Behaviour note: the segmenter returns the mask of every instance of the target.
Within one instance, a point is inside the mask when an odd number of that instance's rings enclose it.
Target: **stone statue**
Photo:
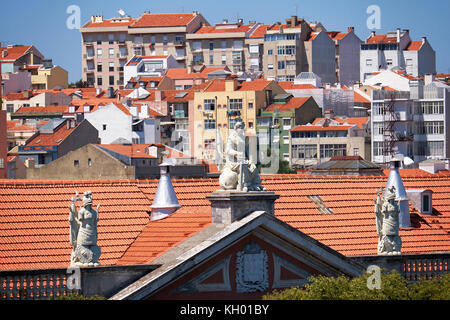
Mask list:
[[[251,191],[265,191],[266,189],[262,186],[258,170],[255,164],[250,161],[245,159],[246,142],[245,139],[245,124],[242,122],[237,122],[234,129],[228,138],[225,151],[225,164],[219,179],[219,184],[223,190],[233,190],[246,192]]]
[[[400,201],[396,199],[395,187],[393,186],[387,189],[385,197],[381,196],[383,189],[377,192],[377,198],[375,201],[375,211],[377,226],[377,233],[379,237],[378,244],[378,255],[400,255],[402,243],[399,233],[399,229]]]
[[[99,264],[98,260],[101,254],[101,249],[97,245],[97,224],[99,217],[98,210],[99,212],[100,203],[95,211],[92,207],[92,191],[86,191],[81,199],[77,192],[75,197],[72,198],[72,203],[70,207],[69,222],[70,220],[70,243],[73,248],[71,256],[71,265],[82,266],[98,266]],[[82,200],[82,207],[78,212],[75,203],[80,200]]]

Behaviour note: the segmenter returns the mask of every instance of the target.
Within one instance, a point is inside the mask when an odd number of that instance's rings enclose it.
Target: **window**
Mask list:
[[[7,107],[7,113],[13,113],[14,111],[14,104],[7,104],[6,109]]]
[[[278,118],[274,118],[273,120],[273,124],[274,126],[278,126],[280,123],[280,119]]]
[[[104,124],[103,124],[102,128],[103,126],[103,131],[106,131],[107,130],[107,126],[108,125]]]
[[[114,44],[114,34],[109,34],[108,36],[109,40],[108,38],[109,41],[109,44]]]
[[[283,129],[285,130],[289,130],[291,127],[291,119],[289,118],[285,119],[283,119]]]
[[[214,57],[215,56],[211,55],[209,57],[209,64],[212,65],[214,64]]]
[[[98,86],[102,86],[103,84],[102,77],[98,77],[97,80],[97,84]]]
[[[109,51],[109,58],[114,58],[114,48],[110,48]]]
[[[374,121],[373,126],[373,134],[376,135],[383,135],[384,133],[384,123],[375,123]]]
[[[235,40],[233,45],[233,49],[243,49],[243,41],[241,40]]]
[[[102,72],[102,62],[98,62],[97,65],[97,70],[98,72]]]
[[[212,130],[216,129],[216,120],[212,119],[212,120],[210,119],[206,119],[208,120],[204,120],[204,126],[205,130]]]
[[[315,145],[292,145],[291,151],[292,155],[292,158],[305,159],[316,159],[317,157],[317,146]]]
[[[193,49],[194,51],[201,50],[201,42],[199,41],[194,41],[193,44]]]
[[[77,167],[79,166],[79,160],[74,160],[74,166]]]
[[[215,149],[215,139],[205,139],[204,142],[204,149],[207,150],[211,151]]]
[[[296,60],[289,60],[287,61],[286,62],[286,69],[293,70],[297,69],[296,68]]]
[[[151,36],[151,44],[154,45],[155,45],[156,41],[156,37],[155,36]]]
[[[102,36],[100,35],[98,35],[97,42],[98,45],[102,45]]]
[[[215,100],[213,99],[205,99],[204,102],[204,110],[207,111],[214,111],[215,109]]]
[[[432,211],[429,209],[431,208],[430,201],[430,196],[424,194],[422,198],[422,212],[426,212],[425,213]]]
[[[232,110],[240,110],[242,109],[243,101],[242,99],[229,99],[229,109]]]
[[[359,148],[353,148],[353,155],[355,156],[359,156]]]
[[[280,55],[293,55],[296,53],[296,49],[295,46],[291,45],[280,45],[278,46],[277,47],[277,54]]]
[[[209,42],[209,50],[214,50],[214,42]]]
[[[109,79],[109,85],[112,85],[113,87],[114,83],[114,76],[110,76]]]
[[[278,70],[284,70],[285,68],[285,61],[278,61]]]
[[[273,64],[268,64],[268,70],[273,70]]]
[[[426,155],[429,156],[442,156],[445,154],[443,153],[444,147],[444,141],[427,141],[427,146]]]
[[[97,58],[102,58],[102,50],[103,49],[99,48],[97,50]]]
[[[443,114],[444,112],[444,108],[443,101],[428,101],[424,102],[421,102],[420,105],[420,109],[418,113],[421,114]]]
[[[225,41],[224,39],[221,43],[221,47],[222,49],[226,49],[227,45],[226,39]]]
[[[372,66],[372,59],[366,59],[366,66]]]
[[[242,119],[240,118],[233,118],[235,119],[230,119],[230,129],[234,129],[234,128],[236,124],[236,123],[241,122],[242,122]]]
[[[109,62],[109,70],[110,72],[114,72],[114,62]]]
[[[138,47],[134,48],[134,55],[138,56],[142,56],[143,54],[143,48],[141,47]]]
[[[409,67],[413,66],[413,60],[411,59],[406,59],[406,66]]]
[[[92,161],[90,157],[88,160],[88,166],[91,167],[92,165]]]
[[[373,142],[373,155],[376,156],[383,156],[384,154],[384,146],[383,142]]]
[[[283,136],[283,144],[288,145],[289,145],[289,136]]]
[[[253,102],[249,102],[248,105],[248,109],[253,109]]]
[[[167,45],[168,44],[168,40],[167,35],[164,35],[163,38],[163,45]]]
[[[223,53],[221,57],[222,65],[226,65],[226,55],[224,54]]]
[[[268,55],[273,55],[273,50],[271,49],[268,50]]]
[[[320,157],[323,158],[329,158],[337,156],[346,156],[346,145],[344,144],[322,144],[324,145],[320,145]]]
[[[250,121],[248,123],[248,128],[252,129],[253,127],[253,123],[254,122]]]
[[[391,66],[393,63],[392,59],[387,59],[386,61],[386,65],[389,66]]]

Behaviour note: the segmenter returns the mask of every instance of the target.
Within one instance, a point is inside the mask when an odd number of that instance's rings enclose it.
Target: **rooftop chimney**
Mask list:
[[[226,79],[225,82],[225,91],[232,92],[230,91],[235,91],[237,87],[237,82],[235,78],[231,78],[233,79]]]
[[[397,28],[397,42],[400,43],[401,29],[399,28]]]
[[[399,168],[401,168],[403,159],[403,155],[397,154],[390,161],[390,172],[387,183],[385,189],[384,196],[386,196],[387,190],[392,186],[394,186],[396,191],[396,200],[400,200],[400,213],[399,218],[400,228],[409,228],[411,225],[410,221],[409,206],[409,199],[399,173]]]
[[[422,37],[422,43],[425,43],[427,41],[427,37]]]
[[[424,85],[427,85],[434,82],[435,80],[435,75],[433,74],[425,74],[424,79]]]
[[[334,110],[330,108],[326,110],[324,116],[325,114],[325,118],[328,119],[333,119],[334,117]]]
[[[354,27],[348,27],[348,33],[353,32],[354,32]]]
[[[107,96],[107,97],[111,99],[114,98],[114,88],[112,87],[108,87]]]
[[[151,221],[163,219],[174,213],[181,207],[178,202],[171,180],[170,175],[170,167],[173,166],[165,161],[160,165],[160,179],[153,203],[151,206]]]
[[[5,48],[2,52],[2,58],[6,58],[8,54],[8,50],[6,49]]]

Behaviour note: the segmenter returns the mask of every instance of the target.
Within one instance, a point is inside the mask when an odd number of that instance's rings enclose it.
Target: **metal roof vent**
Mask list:
[[[391,186],[395,186],[396,195],[396,199],[400,201],[400,214],[399,216],[400,228],[407,228],[411,227],[410,219],[409,206],[409,198],[407,194],[398,170],[402,166],[403,156],[398,154],[390,160],[391,167],[390,168],[390,172],[383,196],[386,196],[387,191]]]
[[[170,176],[170,168],[174,165],[165,161],[160,165],[160,179],[153,203],[150,208],[151,208],[151,221],[163,219],[174,213],[181,207],[178,202],[177,197],[172,184]]]

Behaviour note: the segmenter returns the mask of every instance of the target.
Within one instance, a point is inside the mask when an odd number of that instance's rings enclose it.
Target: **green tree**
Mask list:
[[[296,287],[267,294],[262,298],[265,300],[450,300],[450,274],[443,275],[440,280],[423,280],[409,285],[404,278],[398,273],[394,271],[390,273],[383,273],[381,276],[381,289],[369,289],[367,285],[367,280],[370,274],[365,274],[359,277],[351,278],[343,276],[335,277],[315,276],[308,278],[309,283],[302,288]]]

